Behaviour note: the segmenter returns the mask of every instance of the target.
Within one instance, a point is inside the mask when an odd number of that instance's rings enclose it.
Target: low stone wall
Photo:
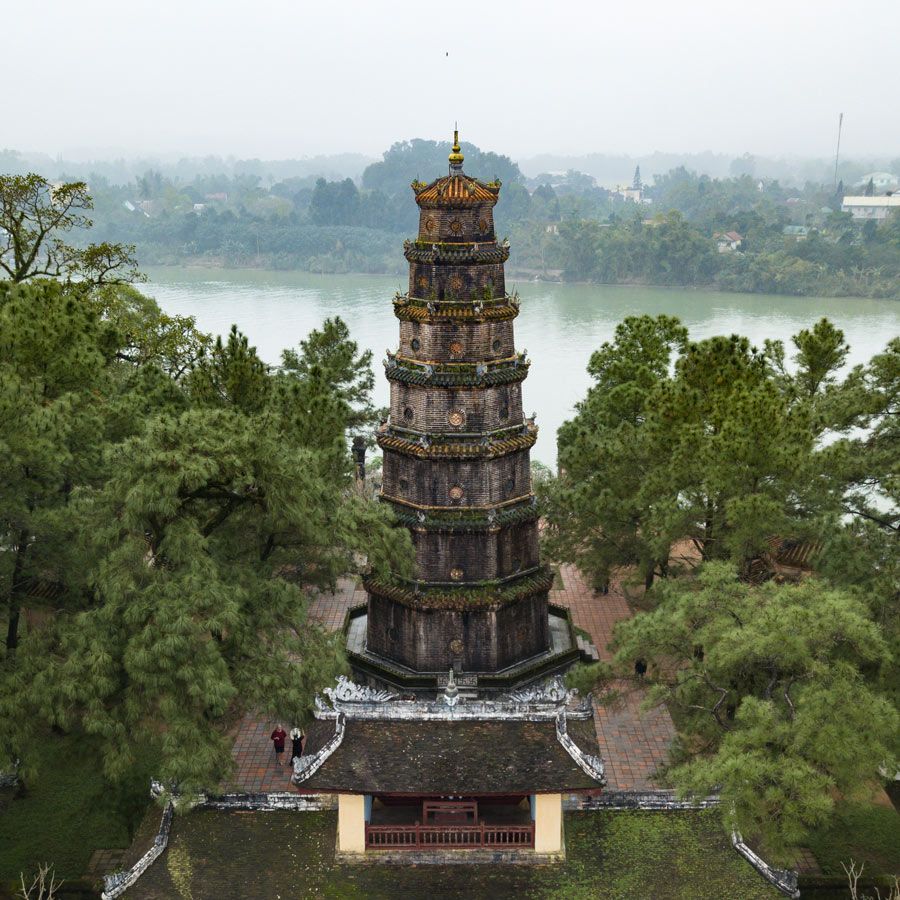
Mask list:
[[[334,805],[331,796],[325,797],[318,795],[302,796],[292,792],[271,792],[269,793],[231,793],[206,797],[198,805],[202,807],[220,810],[237,810],[270,811],[283,810],[301,812],[331,809]]]
[[[270,792],[266,793],[229,793],[218,795],[201,795],[187,805],[191,808],[208,808],[222,810],[267,811],[282,810],[302,812],[329,809],[333,804],[333,798],[316,795],[302,796],[292,792]],[[167,847],[175,811],[175,803],[171,799],[165,805],[158,832],[151,847],[131,869],[104,876],[104,889],[101,895],[102,900],[113,900],[125,893],[163,852]],[[154,780],[151,784],[151,796],[158,797],[163,793],[164,787]]]
[[[792,870],[779,869],[771,866],[743,842],[740,832],[732,831],[732,843],[736,851],[764,878],[785,895],[795,899],[801,896],[798,884],[799,879],[798,873]]]
[[[104,889],[101,895],[102,900],[112,900],[124,894],[162,853],[167,848],[174,812],[174,805],[170,800],[164,808],[158,832],[151,847],[138,861],[131,869],[109,875],[104,877]]]
[[[719,805],[719,795],[712,795],[702,798],[678,799],[673,790],[658,790],[656,791],[606,791],[596,796],[576,798],[574,805],[567,804],[566,808],[577,810],[691,810],[711,808]]]
[[[0,771],[0,789],[4,789],[14,787],[17,785],[19,780],[17,771],[15,769],[7,771]]]

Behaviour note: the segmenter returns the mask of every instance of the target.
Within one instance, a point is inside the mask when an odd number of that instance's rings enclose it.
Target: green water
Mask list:
[[[522,282],[517,286],[521,299],[521,313],[516,322],[517,346],[528,351],[533,366],[523,388],[526,413],[535,412],[542,431],[532,457],[550,465],[556,461],[555,432],[590,385],[585,369],[591,352],[612,336],[616,324],[626,315],[663,313],[680,317],[696,340],[717,334],[743,334],[760,346],[765,338],[780,338],[789,345],[790,336],[825,315],[843,329],[851,346],[849,364],[863,363],[900,332],[900,302],[851,298],[792,297],[719,293],[677,289]],[[341,315],[360,345],[372,349],[377,362],[397,346],[399,329],[390,304],[395,291],[406,289],[403,280],[395,276],[315,275],[307,273],[187,268],[163,268],[150,270],[150,281],[144,288],[168,312],[194,315],[201,329],[224,334],[235,322],[269,363],[278,363],[282,348],[293,346],[327,316]],[[379,367],[375,399],[382,405],[387,405],[388,387]]]

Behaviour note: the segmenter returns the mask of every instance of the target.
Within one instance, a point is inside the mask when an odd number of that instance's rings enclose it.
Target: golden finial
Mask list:
[[[458,135],[458,128],[454,128],[454,140],[449,159],[451,169],[461,170],[464,159],[459,142]]]

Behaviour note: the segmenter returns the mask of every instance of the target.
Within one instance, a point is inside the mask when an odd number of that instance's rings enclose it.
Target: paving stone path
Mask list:
[[[609,790],[640,791],[656,787],[651,777],[666,758],[668,749],[675,732],[671,718],[664,707],[642,712],[643,691],[631,681],[616,685],[623,699],[612,708],[594,706],[599,752],[605,763]],[[572,566],[564,565],[559,568],[563,587],[551,591],[551,602],[571,608],[574,624],[588,632],[602,659],[611,658],[607,648],[614,624],[632,614],[618,581],[614,578],[607,594],[600,595],[588,585],[580,572]],[[269,736],[276,723],[248,714],[240,723],[232,753],[236,762],[235,789],[251,792],[296,790],[290,783],[290,769],[288,765],[277,766]],[[335,629],[342,627],[347,608],[367,601],[365,593],[353,579],[341,579],[334,593],[322,593],[313,601],[310,614],[328,628]],[[292,723],[283,723],[287,731]],[[290,753],[285,750],[285,764]]]

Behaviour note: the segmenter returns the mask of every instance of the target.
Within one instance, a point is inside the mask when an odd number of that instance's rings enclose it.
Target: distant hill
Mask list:
[[[88,180],[93,176],[101,176],[114,185],[124,185],[132,182],[150,170],[158,172],[164,177],[182,183],[189,183],[202,176],[221,175],[258,175],[265,185],[291,178],[323,177],[329,180],[358,179],[375,158],[357,153],[346,153],[280,160],[243,159],[217,156],[194,157],[152,156],[130,158],[75,160],[35,153],[25,153],[10,149],[0,150],[0,174],[24,174],[30,171],[37,171],[51,179],[66,177]]]

